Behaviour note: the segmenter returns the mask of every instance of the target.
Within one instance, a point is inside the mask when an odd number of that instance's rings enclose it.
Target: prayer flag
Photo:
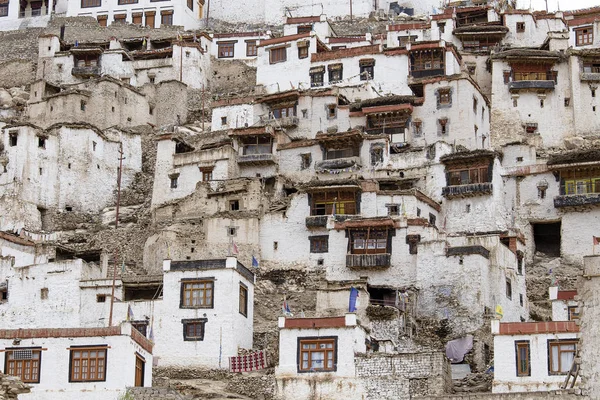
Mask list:
[[[359,295],[359,293],[357,289],[353,287],[352,287],[350,292],[349,305],[349,312],[355,312],[357,308],[357,303]]]
[[[233,253],[233,254],[237,254],[235,255],[239,254],[239,251],[237,246],[234,241],[233,243],[232,241]]]
[[[132,310],[131,305],[128,305],[127,320],[128,321],[134,320],[134,315]]]
[[[257,259],[253,256],[252,257],[252,266],[256,268],[260,267],[259,266],[259,263]]]

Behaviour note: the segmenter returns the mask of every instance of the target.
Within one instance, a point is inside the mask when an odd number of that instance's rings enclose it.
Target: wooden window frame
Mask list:
[[[277,47],[271,48],[267,51],[269,51],[269,63],[272,64],[280,63],[288,61],[287,60],[287,46],[281,46]]]
[[[332,64],[328,66],[328,76],[329,82],[330,84],[334,84],[339,83],[343,81],[343,64],[339,63],[337,64]]]
[[[181,279],[180,302],[180,308],[185,309],[210,309],[214,308],[214,279],[210,278],[190,278],[190,279]],[[197,290],[201,294],[204,301],[204,305],[193,304],[194,294]],[[193,285],[206,285],[202,288],[193,288]],[[208,290],[210,290],[210,295],[206,295]],[[189,298],[186,296],[188,292],[190,293]]]
[[[253,57],[257,56],[257,40],[253,39],[254,40],[247,40],[245,41],[246,45],[246,56],[249,57]]]
[[[422,50],[411,52],[410,57],[410,76],[417,78],[437,75],[425,71],[440,71],[441,75],[445,70],[445,49],[435,48],[434,49]]]
[[[8,375],[18,377],[23,383],[32,384],[40,383],[42,352],[42,347],[27,347],[25,348],[9,348],[5,349],[5,354],[4,373]],[[14,359],[14,353],[21,350],[32,352],[32,359]],[[28,366],[29,372],[28,376],[26,373],[27,364],[31,364]],[[12,354],[13,359],[9,359]],[[37,359],[33,358],[37,354]],[[33,369],[36,371],[34,374]]]
[[[248,316],[248,296],[249,292],[247,286],[241,282],[239,284],[239,313],[245,317],[247,318]]]
[[[389,228],[369,227],[348,229],[348,245],[349,246],[348,253],[353,255],[374,254],[391,254],[391,241],[390,239],[391,233]]]
[[[138,0],[118,0],[118,5],[136,4],[140,1]]]
[[[8,3],[4,4],[0,4],[0,17],[7,17],[8,15],[9,7]]]
[[[578,339],[548,339],[547,343],[548,353],[548,375],[567,375],[572,365],[567,366],[567,368],[564,373],[561,371],[563,366],[561,364],[561,353],[573,352],[574,358],[577,353],[578,343]],[[552,371],[553,359],[553,351],[551,350],[555,347],[558,347],[558,371]],[[574,345],[574,350],[561,350],[561,346],[565,345],[569,346]]]
[[[358,191],[344,190],[327,190],[314,193],[310,196],[310,216],[321,215],[332,215],[334,206],[335,204],[335,214],[344,215],[355,215],[359,214],[358,195],[359,197]],[[347,209],[349,213],[345,213]]]
[[[519,33],[524,33],[525,31],[525,22],[516,22],[516,32]]]
[[[317,236],[309,236],[310,246],[310,253],[328,253],[328,243],[329,235],[319,235]]]
[[[531,376],[531,359],[530,340],[520,340],[515,342],[515,351],[516,373],[517,377]],[[526,349],[526,357],[524,361],[521,355],[521,349]],[[526,368],[521,368],[524,366]]]
[[[141,12],[135,12],[137,13],[132,13],[132,24],[141,25],[143,24],[143,13]]]
[[[194,7],[193,9],[194,0],[187,0],[187,5],[188,9],[192,10],[193,12]]]
[[[160,12],[161,20],[161,25],[167,26],[171,26],[174,24],[173,21],[173,10],[164,10]]]
[[[205,326],[208,320],[207,318],[196,318],[192,319],[183,319],[181,320],[183,328],[183,341],[203,341],[204,339],[206,327]],[[190,328],[195,328],[194,335],[190,335]]]
[[[202,174],[202,182],[207,182],[212,181],[212,176],[214,168],[210,167],[212,168],[200,168],[200,170]]]
[[[141,334],[146,337],[147,335],[147,329],[149,325],[149,321],[147,320],[133,320],[135,321],[130,321],[132,328],[136,329]]]
[[[469,167],[465,166],[460,168],[449,168],[447,172],[448,176],[447,182],[448,186],[458,186],[472,184],[478,184],[491,182],[489,178],[489,165],[478,165]]]
[[[594,38],[593,26],[588,26],[586,27],[582,27],[574,29],[575,37],[575,46],[585,46],[593,44]]]
[[[108,15],[97,15],[97,19],[99,26],[101,26],[106,27],[107,25]]]
[[[568,320],[571,321],[579,320],[580,318],[580,314],[579,307],[577,306],[568,306],[567,308],[568,316]]]
[[[310,83],[311,87],[320,87],[324,86],[325,82],[324,79],[325,73],[325,69],[323,68],[324,69],[319,69],[315,71],[310,72]]]
[[[360,79],[361,81],[365,81],[374,79],[374,72],[375,60],[373,59],[366,59],[362,60],[359,60],[359,71]]]
[[[437,93],[438,103],[440,105],[451,105],[452,103],[452,89],[448,87],[449,88],[442,88],[438,89]]]
[[[298,58],[301,59],[308,58],[309,54],[309,46],[307,45],[305,46],[298,46]]]
[[[337,371],[337,346],[338,336],[327,336],[325,337],[297,337],[297,372],[300,373],[328,372],[333,372]],[[315,353],[324,353],[324,360],[331,360],[331,368],[326,365],[322,368],[315,369],[310,367]],[[304,349],[303,345],[314,345],[318,348],[312,349]],[[303,359],[305,353],[307,356],[307,367],[303,367]],[[330,345],[332,347],[320,348],[321,345]]]
[[[155,28],[156,14],[156,12],[154,11],[145,11],[144,14],[145,21],[144,22],[145,26],[147,26],[151,28]],[[151,23],[151,24],[149,23],[150,21]]]
[[[106,381],[108,348],[110,348],[106,345],[99,345],[97,346],[72,346],[69,348],[70,352],[69,359],[69,382],[73,383],[82,382],[102,382]],[[82,360],[87,360],[87,372],[89,377],[90,368],[92,359],[96,361],[96,378],[84,378],[75,376],[76,361],[79,361],[79,367],[82,368],[81,363]],[[103,361],[103,371],[100,373],[97,368],[98,366],[98,361],[102,359]],[[91,352],[96,352],[96,358],[91,357]],[[75,357],[76,352],[80,352],[81,356],[78,358]],[[84,358],[83,353],[87,352],[88,356]],[[83,375],[83,371],[80,369],[80,375]],[[98,356],[103,353],[104,357]]]
[[[80,3],[81,8],[87,8],[100,7],[102,4],[102,0],[81,0],[81,5]]]
[[[235,41],[228,41],[226,42],[217,42],[218,50],[218,55],[217,53],[218,58],[234,58],[235,54]]]
[[[270,112],[270,119],[278,119],[290,117],[297,117],[297,104],[295,103],[292,105],[279,105],[271,107]]]
[[[125,24],[127,21],[127,14],[116,14],[112,17],[114,18],[114,23],[120,23]]]

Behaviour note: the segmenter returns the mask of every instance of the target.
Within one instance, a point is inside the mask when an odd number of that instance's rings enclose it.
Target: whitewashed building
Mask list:
[[[577,290],[560,290],[559,287],[554,286],[549,288],[549,298],[552,304],[552,321],[577,321],[580,317],[578,302],[575,298],[577,295]]]
[[[577,353],[579,327],[574,321],[542,322],[503,323],[495,319],[492,323],[492,333],[494,337],[494,346],[496,350],[494,360],[494,379],[492,387],[492,393],[535,392],[544,392],[559,389],[565,381],[566,375],[570,370]]]
[[[153,344],[128,323],[123,323],[116,326],[100,328],[48,328],[26,329],[0,329],[0,361],[5,374],[16,376],[31,387],[31,393],[21,394],[18,398],[34,400],[70,400],[74,399],[91,400],[118,400],[125,392],[127,387],[152,387]]]

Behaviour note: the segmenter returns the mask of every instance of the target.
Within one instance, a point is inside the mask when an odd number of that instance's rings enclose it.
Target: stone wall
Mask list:
[[[455,395],[433,396],[425,396],[411,397],[415,400],[437,400],[441,399],[454,400],[551,400],[581,400],[585,398],[577,395],[567,393],[566,391],[553,391],[551,392],[531,392],[511,393],[497,394],[487,393],[473,394]]]
[[[132,400],[180,400],[184,399],[178,392],[173,389],[167,388],[160,388],[152,387],[148,388],[142,387],[137,387],[133,388],[130,388],[127,390],[128,398]]]
[[[30,387],[19,380],[18,378],[6,375],[5,375],[0,372],[0,400],[6,400],[17,399],[19,394],[30,393]]]
[[[598,398],[600,395],[600,388],[598,382],[600,378],[600,367],[598,363],[598,358],[600,354],[599,336],[600,320],[600,256],[594,255],[584,257],[584,275],[587,279],[580,279],[578,287],[578,294],[580,314],[580,345],[579,354],[581,358],[580,370],[580,374],[582,381],[582,392],[592,398]]]

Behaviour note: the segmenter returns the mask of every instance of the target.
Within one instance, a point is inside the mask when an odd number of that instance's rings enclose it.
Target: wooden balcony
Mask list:
[[[572,207],[585,206],[600,205],[600,193],[591,193],[589,194],[582,194],[562,195],[554,197],[554,204],[555,208]]]
[[[380,269],[389,268],[391,265],[391,253],[382,253],[380,254],[347,254],[346,259],[346,266],[349,268],[362,269],[360,268],[373,269]]]
[[[266,153],[264,154],[255,154],[239,155],[237,160],[238,164],[253,165],[264,165],[275,164],[276,162],[275,156],[271,153]]]
[[[478,183],[463,185],[457,185],[444,187],[442,191],[442,195],[447,198],[452,199],[452,198],[469,197],[481,195],[487,195],[492,193],[493,187],[491,182],[487,182],[483,183]]]
[[[84,66],[82,67],[73,67],[72,70],[71,74],[75,76],[88,77],[96,77],[100,76],[100,66]]]

